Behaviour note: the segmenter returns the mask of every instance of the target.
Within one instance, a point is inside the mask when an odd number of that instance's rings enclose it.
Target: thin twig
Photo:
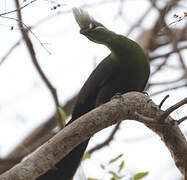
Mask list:
[[[152,61],[159,58],[167,57],[172,54],[174,53],[178,53],[177,52],[182,50],[187,49],[187,46],[182,46],[184,47],[181,47],[177,49],[175,49],[167,53],[166,53],[159,55],[151,57],[149,57],[149,60]]]
[[[167,99],[169,98],[169,94],[168,96],[167,94],[161,102],[160,102],[159,107],[160,109],[166,100]]]
[[[0,162],[1,166],[0,167],[0,174],[6,171],[12,167],[16,164],[20,162],[23,158],[29,154],[30,154],[43,144],[43,143],[48,141],[51,137],[55,135],[58,131],[57,132],[52,131],[56,126],[56,121],[55,123],[56,117],[56,115],[54,114],[49,118],[44,122],[44,123],[40,125],[25,137],[22,142],[15,147],[3,160],[1,157]],[[67,116],[71,115],[72,110],[77,97],[77,94],[70,99],[61,107],[65,112]]]
[[[49,89],[54,100],[56,107],[57,112],[59,117],[57,119],[58,124],[62,129],[62,123],[60,117],[61,117],[59,113],[58,109],[60,106],[58,99],[57,92],[56,90],[50,82],[42,70],[40,66],[36,57],[35,51],[32,43],[27,33],[29,32],[24,28],[24,27],[22,19],[22,15],[20,9],[19,10],[20,5],[19,4],[19,0],[15,0],[17,9],[18,9],[17,13],[18,17],[18,23],[23,37],[29,51],[29,53],[33,62],[33,63],[38,71],[41,77]]]
[[[182,118],[177,121],[178,125],[180,124],[187,119],[187,116],[186,116]]]
[[[19,46],[19,45],[21,42],[21,40],[20,40],[16,42],[6,53],[2,58],[0,62],[0,66],[3,64],[6,59],[11,53],[11,51],[12,53],[14,49],[18,46]]]
[[[163,85],[167,85],[171,84],[176,83],[184,79],[185,77],[184,73],[182,76],[174,80],[170,81],[159,82],[153,83],[149,83],[151,87],[152,86],[157,86],[160,85],[158,86]]]
[[[164,89],[151,94],[150,95],[150,96],[154,96],[168,91],[175,90],[180,88],[187,87],[187,84],[181,84],[183,85],[179,85],[177,86]]]
[[[187,17],[186,13],[185,12],[183,16],[179,16],[175,14],[174,16],[176,19],[176,20],[168,24],[168,26],[170,26],[178,23],[183,20],[183,19]]]
[[[17,177],[17,179],[21,179],[21,177],[26,177],[23,179],[35,179],[39,176],[44,173],[48,170],[74,148],[79,144],[95,134],[95,133],[108,126],[121,121],[123,119],[136,119],[133,112],[135,111],[139,112],[145,116],[154,118],[163,113],[157,108],[151,108],[157,106],[153,103],[146,103],[150,100],[144,96],[140,93],[134,92],[123,94],[123,101],[118,101],[108,102],[105,106],[101,106],[85,115],[81,117],[78,121],[74,121],[71,125],[66,127],[66,131],[62,131],[56,136],[39,149],[36,153],[11,170],[1,175],[0,179],[8,179],[12,180],[12,177]],[[176,165],[184,176],[187,165],[187,145],[186,140],[178,126],[174,125],[170,127],[165,127],[167,128],[151,126],[150,124],[149,128],[153,131],[159,135],[159,136],[164,142],[168,149],[171,153],[174,161]],[[172,121],[172,118],[168,116],[168,121]],[[90,122],[86,122],[89,118]],[[112,111],[110,110],[112,105]]]
[[[169,108],[163,113],[159,119],[159,121],[163,121],[164,120],[174,111],[185,104],[187,104],[187,98],[184,98],[184,99],[174,105]]]
[[[158,65],[158,66],[155,71],[152,72],[151,75],[152,76],[158,73],[166,64],[169,58],[169,56],[166,56],[162,63]]]
[[[182,56],[181,51],[177,48],[177,44],[176,47],[176,51],[178,56],[183,69],[186,70],[186,67],[184,59]]]
[[[140,25],[149,13],[152,9],[154,7],[150,6],[145,12],[138,20],[129,30],[126,34],[126,36],[129,36],[133,31],[136,27],[140,26]]]
[[[50,56],[51,54],[51,52],[44,46],[44,42],[43,44],[38,37],[36,35],[31,29],[29,26],[27,26],[23,21],[22,23],[24,27],[25,27],[27,31],[31,33],[37,40],[40,44],[46,51]],[[0,16],[3,18],[14,20],[18,22],[19,22],[19,19],[14,18],[5,16]]]
[[[32,26],[29,27],[30,30],[45,22],[54,18],[57,16],[64,14],[63,15],[73,12],[72,11],[71,9],[67,9],[69,10],[59,11],[56,13],[43,18],[44,19],[39,20],[37,23]],[[103,1],[101,0],[101,1],[88,4],[85,4],[80,7],[83,8],[87,8],[94,7],[100,5],[113,3],[113,0]],[[17,9],[9,12],[8,12],[0,14],[0,16],[1,16],[14,12],[16,12]],[[24,5],[21,9],[25,7]],[[23,40],[21,39],[19,40],[17,41],[19,41]],[[117,0],[120,1],[122,0]],[[43,44],[42,42],[41,45]]]
[[[2,16],[16,12],[19,10],[20,10],[35,2],[38,0],[33,0],[31,1],[25,5],[21,7],[20,6],[18,10],[18,8],[14,10],[3,13],[0,14],[0,16]]]

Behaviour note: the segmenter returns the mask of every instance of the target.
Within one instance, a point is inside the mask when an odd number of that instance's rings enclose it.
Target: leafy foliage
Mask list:
[[[123,158],[122,160],[123,154],[120,154],[110,160],[106,163],[104,163],[100,164],[100,168],[102,169],[104,174],[103,177],[107,175],[109,175],[111,176],[110,180],[119,180],[124,179],[125,175],[126,177],[126,179],[130,176],[127,174],[124,173],[125,165],[125,161]],[[149,172],[141,172],[136,174],[135,174],[131,176],[129,180],[138,180],[142,179],[146,176],[147,176]],[[86,152],[83,159],[87,159],[91,157],[91,154],[87,153]],[[90,177],[86,180],[100,180],[96,178],[92,178]],[[127,176],[128,175],[128,177]]]
[[[109,165],[110,164],[115,162],[123,156],[123,154],[121,154],[119,155],[113,159],[109,161]]]
[[[133,176],[130,180],[139,180],[143,178],[148,175],[149,172],[140,172],[142,173],[138,173]]]
[[[88,159],[92,158],[91,157],[91,154],[87,152],[85,154],[84,152],[83,160]]]

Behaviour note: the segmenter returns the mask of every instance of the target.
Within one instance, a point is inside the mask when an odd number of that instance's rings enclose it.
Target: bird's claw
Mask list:
[[[114,97],[113,95],[111,99],[111,100],[121,98],[122,94],[120,93],[115,93]]]
[[[149,96],[149,94],[145,91],[140,92],[147,96]]]

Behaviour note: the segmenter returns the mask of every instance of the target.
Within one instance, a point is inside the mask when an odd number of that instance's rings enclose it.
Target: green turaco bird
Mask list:
[[[149,77],[150,72],[150,68],[149,63],[147,57],[141,47],[135,42],[121,35],[115,33],[111,31],[104,26],[100,23],[96,21],[86,12],[81,9],[73,9],[74,16],[81,29],[80,28],[80,33],[85,36],[90,40],[96,43],[104,45],[108,47],[111,52],[96,68],[91,74],[85,83],[80,91],[72,114],[72,118],[67,125],[75,120],[82,115],[88,112],[98,106],[109,101],[116,93],[122,94],[131,91],[137,91],[142,92],[144,89]],[[75,173],[79,165],[88,143],[89,139],[82,143],[74,149],[64,158],[58,162],[55,166],[57,170],[50,170],[46,173],[40,176],[37,180],[72,180]],[[82,52],[84,53],[87,51],[83,49]]]

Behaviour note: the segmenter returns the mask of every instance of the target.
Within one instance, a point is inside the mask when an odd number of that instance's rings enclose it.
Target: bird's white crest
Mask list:
[[[85,28],[89,28],[92,23],[94,20],[87,12],[79,8],[73,8],[73,13],[75,18],[81,29]]]

